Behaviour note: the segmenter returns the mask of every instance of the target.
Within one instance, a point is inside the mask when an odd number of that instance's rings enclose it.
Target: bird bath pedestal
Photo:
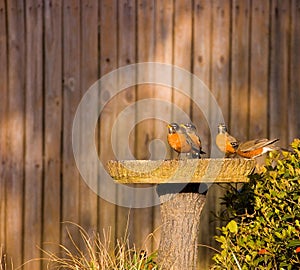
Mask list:
[[[186,160],[175,160],[155,161],[147,160],[119,161],[108,161],[108,168],[110,175],[114,178],[117,183],[126,184],[156,184],[161,204],[160,206],[162,226],[161,238],[158,253],[158,262],[161,269],[185,270],[192,269],[196,269],[197,261],[197,243],[200,225],[200,217],[206,198],[207,185],[214,183],[247,182],[248,176],[255,167],[255,161],[246,159],[190,159]]]

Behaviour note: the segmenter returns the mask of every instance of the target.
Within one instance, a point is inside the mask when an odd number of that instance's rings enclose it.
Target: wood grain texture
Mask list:
[[[43,162],[42,164],[43,156],[43,89],[43,33],[42,24],[38,23],[43,19],[43,5],[42,1],[26,1],[26,7],[25,5],[26,15],[26,83],[25,87],[26,93],[26,100],[25,123],[26,129],[25,136],[26,140],[25,147],[25,176],[24,199],[24,242],[23,246],[24,258],[24,262],[41,257],[41,251],[37,248],[41,246],[42,228],[42,185],[43,181],[42,176]],[[35,261],[24,266],[24,269],[30,269],[35,270],[40,269],[40,261]]]
[[[251,15],[251,29],[250,38],[251,42],[250,65],[250,94],[249,130],[249,139],[259,138],[267,137],[268,127],[268,83],[269,61],[269,28],[269,16],[270,8],[269,1],[252,0]]]
[[[282,113],[284,111],[288,108],[289,76],[289,58],[290,50],[289,52],[290,40],[290,1],[272,1],[271,8],[271,27],[270,44],[271,48],[270,61],[270,74],[269,97],[269,129],[269,138],[279,138],[282,146],[287,147],[288,143],[288,114]]]
[[[249,121],[248,114],[249,116],[249,102],[248,104],[249,96],[249,54],[250,48],[249,43],[250,37],[249,33],[250,29],[250,18],[251,14],[250,5],[250,1],[236,0],[232,4],[232,22],[231,67],[231,75],[230,116],[230,133],[234,135],[238,140],[243,141],[247,140]]]
[[[300,14],[300,0],[292,0],[291,5],[291,44],[290,51],[290,75],[289,95],[288,110],[289,132],[288,141],[291,142],[295,138],[299,138],[300,122],[300,118],[298,117],[300,114],[300,76],[299,78],[300,70],[300,55],[299,51],[300,45],[300,22],[299,18]]]
[[[98,80],[98,13],[98,2],[85,0],[80,2],[81,6],[81,54],[80,65],[81,69],[80,73],[81,79],[80,83],[81,93],[82,97],[91,86],[93,84]],[[80,185],[80,224],[90,235],[97,230],[97,209],[97,200],[98,202],[97,194],[89,188],[87,184],[81,178]],[[93,182],[97,183],[98,172],[97,169],[97,160],[93,164],[87,164],[90,173],[89,177]],[[90,103],[89,114],[98,111],[98,100],[96,99]],[[84,121],[82,124],[82,132],[86,130]],[[85,137],[81,136],[84,145]],[[84,162],[85,158],[81,161]],[[95,136],[97,137],[97,132]]]
[[[7,122],[8,117],[7,113],[8,93],[8,76],[7,78],[8,71],[7,67],[8,63],[7,54],[8,54],[7,41],[7,27],[6,25],[7,11],[4,0],[0,0],[0,62],[2,63],[0,66],[0,84],[2,89],[1,94],[2,96],[0,100],[0,127],[1,125],[0,134],[0,150],[1,154],[0,161],[0,219],[3,222],[0,222],[0,245],[5,246],[6,234],[5,236],[6,226],[6,187],[6,175],[7,171],[6,169],[8,164],[9,158],[7,147]]]
[[[75,63],[80,63],[81,48],[80,31],[80,0],[74,0],[72,1],[64,1],[63,4],[63,98],[63,136],[62,140],[63,144],[62,159],[62,172],[63,176],[62,187],[62,220],[63,222],[61,228],[61,243],[68,247],[72,252],[75,249],[68,234],[68,230],[70,232],[74,241],[78,244],[79,238],[78,229],[66,222],[73,222],[79,224],[80,220],[79,215],[79,173],[74,160],[72,145],[72,125],[76,110],[81,98],[81,86],[80,65]]]
[[[192,54],[192,47],[191,43],[192,35],[192,1],[186,0],[180,1],[176,0],[178,1],[174,1],[174,26],[173,64],[179,67],[191,72]],[[188,96],[182,94],[174,89],[173,92],[173,98],[172,102],[177,106],[183,110],[187,115],[190,115],[191,97],[192,91],[191,93],[192,80],[185,81],[182,75],[173,74],[173,81],[175,86],[180,89],[189,89],[191,90],[186,92]],[[183,123],[181,122],[185,122],[185,118],[181,115],[173,115],[173,121]]]
[[[61,176],[61,146],[62,116],[62,2],[58,0],[47,0],[44,4],[45,19],[44,32],[45,30],[44,41],[45,46],[44,89],[44,153],[44,181],[43,216],[43,243],[42,248],[55,253],[59,251],[58,243],[60,243],[61,237]],[[48,262],[44,262],[45,268]]]
[[[213,41],[212,48],[212,79],[211,89],[222,111],[225,121],[229,123],[229,106],[230,68],[230,12],[231,6],[230,1],[215,0],[213,1],[212,12],[213,12],[212,16],[212,37]],[[214,108],[211,108],[211,118],[212,124],[216,122]],[[216,129],[217,125],[220,123],[216,123]]]
[[[100,47],[99,63],[100,69],[100,77],[117,68],[118,63],[117,42],[117,29],[118,27],[117,22],[118,6],[116,0],[104,0],[99,3]],[[112,149],[111,144],[116,142],[116,138],[112,138],[111,130],[118,111],[116,103],[113,102],[108,104],[103,110],[100,117],[99,122],[100,129],[99,130],[99,154],[102,164],[104,164],[110,159],[115,157]],[[116,206],[112,203],[108,202],[101,198],[99,198],[98,226],[100,231],[104,229],[107,231],[110,227],[111,234],[113,238],[113,242],[115,241],[116,229],[115,223],[116,221]],[[101,89],[99,99],[105,99],[105,89]],[[115,198],[116,196],[116,189],[110,191]],[[99,189],[103,188],[100,184]]]
[[[6,179],[6,249],[8,262],[13,259],[15,267],[22,265],[23,251],[23,203],[24,196],[23,192],[24,178],[24,142],[25,132],[24,117],[25,101],[24,97],[25,75],[25,29],[24,25],[25,13],[25,9],[23,1],[7,1],[7,5],[8,57],[8,103],[7,112],[9,121],[7,123],[7,148],[9,160],[7,164],[8,168]]]
[[[193,23],[193,73],[207,86],[210,92],[211,82],[211,64],[212,30],[212,1],[208,0],[198,0],[194,1],[193,14],[194,18]],[[211,147],[211,141],[210,132],[207,121],[208,121],[203,114],[203,108],[199,108],[194,102],[192,105],[192,122],[196,125],[198,133],[201,139],[203,149],[208,155]],[[204,99],[206,104],[209,104],[209,99],[207,95],[203,92],[202,87],[199,94],[201,100]],[[193,88],[193,97],[195,97],[195,91],[199,91]]]

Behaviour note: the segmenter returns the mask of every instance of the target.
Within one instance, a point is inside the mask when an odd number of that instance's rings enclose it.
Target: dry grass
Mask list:
[[[5,257],[3,253],[3,249],[1,245],[0,247],[0,270],[5,270],[6,268]]]
[[[120,269],[133,270],[156,270],[158,268],[154,260],[156,256],[156,252],[146,255],[144,251],[138,251],[134,246],[130,248],[127,232],[123,239],[118,239],[114,248],[112,248],[111,237],[110,239],[111,231],[105,232],[104,230],[102,240],[98,232],[91,236],[81,227],[75,224],[78,228],[83,245],[80,245],[74,241],[69,231],[67,231],[72,244],[73,245],[72,250],[63,245],[59,245],[62,251],[60,255],[43,250],[43,251],[48,257],[48,269],[99,270],[105,269],[114,270]]]
[[[102,238],[98,232],[90,236],[82,227],[73,223],[69,224],[77,227],[80,235],[80,243],[75,242],[69,230],[67,228],[67,233],[71,243],[70,247],[59,245],[61,251],[59,254],[53,253],[44,249],[41,250],[46,256],[46,258],[36,258],[24,263],[29,264],[34,261],[47,261],[47,269],[93,270],[157,270],[159,269],[155,261],[157,254],[156,252],[148,254],[143,250],[138,250],[134,245],[130,247],[127,231],[123,238],[117,240],[116,244],[111,242],[111,230],[103,231]],[[7,260],[2,246],[0,244],[0,270],[7,270]],[[152,240],[154,234],[150,234],[145,241],[146,242]],[[12,262],[10,269],[14,269]],[[21,266],[16,269],[19,269],[23,266]]]
[[[8,269],[7,265],[7,261],[6,256],[4,252],[3,246],[0,243],[0,270],[4,270]],[[11,269],[13,270],[14,268],[12,262],[11,265]]]

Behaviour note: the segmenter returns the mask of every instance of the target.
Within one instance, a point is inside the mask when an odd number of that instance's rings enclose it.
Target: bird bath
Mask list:
[[[198,159],[176,160],[138,160],[116,161],[109,161],[107,165],[109,173],[116,182],[122,184],[157,184],[157,191],[161,203],[160,207],[162,223],[162,231],[158,254],[158,263],[162,269],[184,270],[191,269],[196,269],[197,261],[197,243],[200,225],[200,217],[206,198],[206,188],[203,189],[203,185],[215,183],[235,183],[248,182],[248,176],[253,170],[256,164],[255,160],[235,158],[237,159]]]

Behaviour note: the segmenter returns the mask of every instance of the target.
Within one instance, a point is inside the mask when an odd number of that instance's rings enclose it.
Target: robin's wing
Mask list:
[[[192,134],[186,133],[186,134],[190,139],[192,143],[192,147],[193,151],[195,151],[201,154],[206,154],[206,152],[202,151],[201,141],[200,137],[196,134]]]
[[[274,143],[280,139],[275,139],[271,140],[263,138],[264,139],[257,139],[248,141],[240,144],[239,146],[239,150],[245,152],[255,150],[266,146]]]

